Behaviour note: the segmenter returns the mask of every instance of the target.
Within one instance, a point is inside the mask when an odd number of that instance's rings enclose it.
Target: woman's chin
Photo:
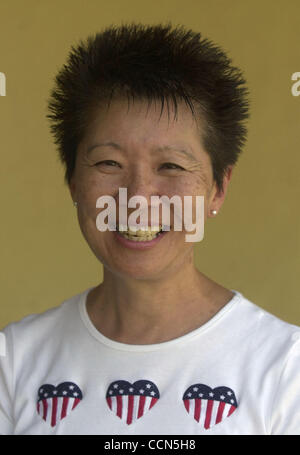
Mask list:
[[[172,261],[171,257],[169,260],[165,257],[163,262],[161,257],[153,258],[147,257],[149,258],[143,257],[137,258],[125,256],[109,255],[108,257],[99,259],[108,273],[113,276],[125,279],[149,280],[160,279],[170,270]]]
[[[152,263],[145,264],[147,263],[132,264],[128,263],[123,265],[118,264],[118,266],[110,267],[110,269],[114,275],[122,276],[124,278],[130,278],[140,280],[147,280],[156,279],[162,276],[164,269],[162,265],[154,267],[156,265]],[[167,269],[167,265],[165,268]]]
[[[161,278],[170,272],[171,266],[178,254],[178,247],[175,248],[177,242],[178,246],[178,240],[168,241],[168,238],[173,238],[174,232],[168,232],[161,234],[159,238],[148,242],[130,240],[122,237],[114,231],[109,233],[104,241],[100,243],[91,242],[90,245],[95,255],[107,270],[114,275],[142,280],[145,279],[156,279]],[[174,257],[172,251],[177,251]]]

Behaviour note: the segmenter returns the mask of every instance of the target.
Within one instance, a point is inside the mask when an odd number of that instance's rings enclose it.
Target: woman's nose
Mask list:
[[[158,194],[157,180],[156,180],[154,175],[151,169],[150,169],[145,166],[141,166],[138,168],[133,169],[128,178],[127,187],[127,195],[128,199],[134,196],[144,196],[150,204],[150,199],[152,195]]]

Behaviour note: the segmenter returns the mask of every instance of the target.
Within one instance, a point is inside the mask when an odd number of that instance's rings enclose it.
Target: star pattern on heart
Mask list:
[[[183,396],[183,403],[187,412],[191,415],[202,428],[206,430],[219,423],[223,420],[231,415],[237,409],[238,405],[234,391],[228,387],[224,386],[217,387],[213,389],[205,384],[197,383],[188,387]]]
[[[118,417],[129,425],[136,421],[138,419],[142,417],[156,404],[160,397],[159,391],[156,385],[151,381],[142,379],[133,383],[123,380],[118,380],[111,383],[107,389],[106,398],[107,404],[110,410]]]
[[[63,382],[56,386],[49,384],[44,384],[38,389],[37,412],[42,418],[53,427],[61,420],[67,416],[70,412],[74,410],[83,398],[80,388],[74,382]]]

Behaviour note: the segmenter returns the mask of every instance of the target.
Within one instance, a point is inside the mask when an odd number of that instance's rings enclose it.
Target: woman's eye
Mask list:
[[[114,167],[119,166],[119,165],[120,164],[113,160],[106,160],[102,161],[95,163],[95,166],[105,165]],[[164,163],[162,166],[162,167],[166,167],[168,169],[179,169],[184,170],[181,166],[177,165],[174,163]]]
[[[166,167],[169,169],[178,169],[185,170],[182,167],[173,163],[165,163],[161,166]]]
[[[103,164],[111,165],[113,166],[118,165],[118,163],[112,160],[104,160],[106,161],[101,161],[96,163],[95,165],[97,166]]]

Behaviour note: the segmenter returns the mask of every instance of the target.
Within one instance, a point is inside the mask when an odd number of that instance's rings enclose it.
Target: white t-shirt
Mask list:
[[[163,343],[148,345],[131,345],[114,341],[102,335],[93,325],[86,310],[86,297],[90,288],[41,314],[27,316],[18,322],[9,324],[3,329],[6,339],[6,356],[0,356],[0,433],[11,435],[222,435],[300,435],[300,328],[282,321],[254,304],[237,291],[231,301],[210,320],[199,328],[183,336]]]

